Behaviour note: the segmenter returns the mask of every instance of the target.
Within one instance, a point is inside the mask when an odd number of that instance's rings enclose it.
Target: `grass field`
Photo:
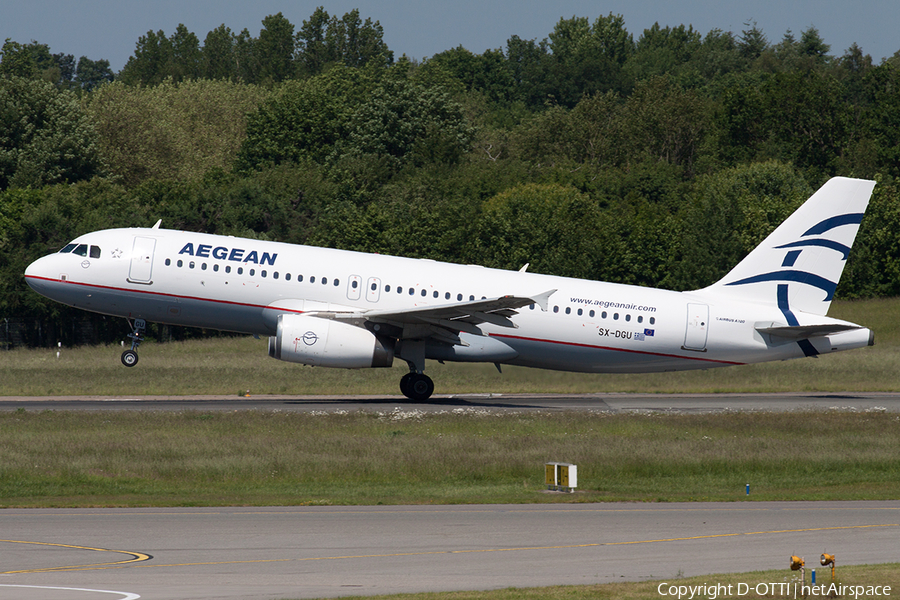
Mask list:
[[[3,395],[125,395],[236,394],[249,391],[253,394],[397,394],[399,398],[398,381],[408,369],[403,361],[396,361],[393,369],[341,370],[309,367],[268,359],[266,341],[244,337],[161,344],[148,342],[140,347],[140,363],[130,370],[119,363],[120,346],[63,348],[58,358],[56,349],[18,350],[0,353],[0,378]],[[554,393],[627,392],[656,393],[703,392],[864,391],[900,391],[900,299],[836,302],[829,315],[866,325],[875,331],[876,346],[828,355],[818,358],[686,372],[630,375],[592,375],[506,367],[500,375],[492,365],[441,364],[429,360],[427,373],[436,381],[436,394],[484,392],[505,393],[525,392]]]
[[[417,411],[361,412],[318,414],[245,411],[207,413],[126,411],[82,412],[19,410],[0,414],[0,507],[295,505],[333,505],[578,502],[613,501],[880,500],[900,498],[900,415],[881,412],[742,413],[726,414],[493,413],[468,409],[436,414]],[[575,494],[548,494],[544,485],[544,463],[554,461],[577,463],[579,486]]]

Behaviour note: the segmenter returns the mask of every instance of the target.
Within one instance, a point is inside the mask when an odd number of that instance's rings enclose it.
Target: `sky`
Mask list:
[[[592,23],[599,16],[611,13],[624,16],[626,28],[637,40],[643,30],[658,22],[662,26],[691,25],[704,35],[714,28],[738,34],[754,21],[772,43],[778,43],[788,29],[799,39],[800,33],[813,25],[837,57],[855,42],[878,63],[900,50],[900,4],[895,0],[608,0],[380,0],[0,0],[0,40],[10,39],[23,44],[33,40],[49,45],[51,52],[109,60],[113,71],[119,72],[133,52],[138,38],[150,30],[171,34],[182,23],[202,41],[208,32],[223,24],[236,33],[245,28],[257,38],[264,17],[280,12],[298,29],[320,5],[331,15],[339,17],[357,7],[363,20],[379,21],[384,30],[384,40],[397,59],[402,55],[419,60],[460,45],[479,55],[487,49],[504,49],[511,35],[540,41],[546,38],[560,18],[588,17]]]

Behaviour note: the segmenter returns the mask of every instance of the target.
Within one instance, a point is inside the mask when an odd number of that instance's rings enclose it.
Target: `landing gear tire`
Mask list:
[[[408,389],[410,379],[411,379],[414,373],[408,373],[402,377],[399,384],[400,390],[403,395],[409,398],[410,396]]]
[[[138,354],[133,350],[127,350],[122,353],[121,358],[121,363],[127,367],[132,367],[136,365],[138,361]]]
[[[415,401],[423,401],[429,399],[434,390],[434,383],[429,377],[423,374],[415,373],[410,373],[401,378],[400,384],[401,392],[408,398]]]

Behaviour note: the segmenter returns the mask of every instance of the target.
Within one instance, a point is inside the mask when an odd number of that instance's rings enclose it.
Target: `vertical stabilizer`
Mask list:
[[[778,305],[792,326],[792,311],[826,315],[874,187],[874,181],[836,177],[828,181],[721,280],[703,291],[733,296],[744,301]]]

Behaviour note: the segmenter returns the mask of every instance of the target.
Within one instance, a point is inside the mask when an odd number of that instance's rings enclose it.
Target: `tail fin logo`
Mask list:
[[[830,302],[833,298],[837,283],[819,275],[806,271],[792,269],[805,247],[818,247],[830,249],[842,254],[841,261],[846,261],[849,255],[850,247],[828,238],[823,237],[807,238],[774,247],[778,249],[789,249],[781,265],[786,269],[756,275],[725,284],[729,286],[735,286],[761,282],[795,282],[810,285],[823,290],[826,294],[824,301]],[[811,227],[802,234],[803,239],[812,236],[819,236],[838,227],[845,225],[860,225],[864,213],[850,213],[834,216],[823,220]]]

